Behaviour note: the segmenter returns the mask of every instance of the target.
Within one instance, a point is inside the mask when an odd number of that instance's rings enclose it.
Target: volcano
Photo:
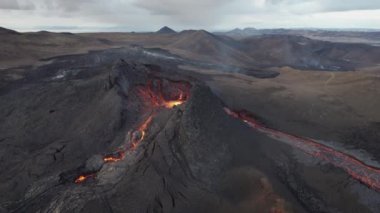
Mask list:
[[[223,110],[223,104],[211,91],[208,87],[193,79],[174,75],[170,73],[158,73],[143,65],[121,62],[115,65],[109,76],[106,87],[109,93],[116,93],[120,101],[120,112],[119,123],[114,140],[109,144],[110,153],[96,153],[88,158],[79,167],[56,173],[52,173],[31,185],[27,190],[24,198],[9,207],[10,211],[58,211],[62,212],[83,211],[123,211],[126,207],[137,212],[154,212],[159,211],[192,212],[203,211],[207,209],[218,211],[222,210],[218,205],[219,193],[216,189],[223,185],[223,181],[233,181],[223,179],[227,167],[231,164],[232,154],[230,148],[233,137],[239,137],[226,127],[234,123],[236,129],[240,128],[238,123],[228,116]],[[270,193],[270,197],[264,199],[258,208],[268,208],[283,211],[287,206],[274,204],[279,198],[266,183],[261,183],[266,190],[261,193]],[[254,173],[251,174],[256,179],[262,175]],[[234,207],[228,205],[228,208],[235,209]],[[212,113],[207,112],[212,107]],[[232,174],[232,178],[239,174]],[[231,189],[225,189],[227,193]]]
[[[244,108],[235,101],[236,95],[227,97],[203,71],[203,75],[184,68],[189,65],[201,70],[206,66],[160,51],[135,47],[123,48],[53,58],[44,65],[31,70],[19,83],[4,87],[2,103],[5,122],[0,122],[2,154],[0,184],[0,211],[9,212],[224,212],[374,212],[380,208],[379,165],[364,156],[333,144],[299,134],[279,125],[266,115],[263,106],[275,108],[279,105],[264,105],[259,98],[253,100],[259,103],[259,107]],[[239,90],[243,89],[248,77],[238,80]],[[230,81],[223,81],[225,75],[217,74],[214,78],[222,78],[222,84],[227,85]],[[257,79],[256,84],[270,79]],[[275,118],[276,110],[270,110]],[[317,133],[321,128],[313,128]],[[206,36],[203,31],[199,37]],[[265,101],[269,95],[265,93]]]

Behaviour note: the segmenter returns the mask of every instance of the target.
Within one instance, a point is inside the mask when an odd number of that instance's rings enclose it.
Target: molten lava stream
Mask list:
[[[346,171],[350,176],[366,185],[371,188],[380,191],[380,168],[379,168],[365,164],[365,163],[353,156],[334,149],[318,142],[313,140],[300,137],[266,127],[258,122],[251,116],[245,112],[236,112],[229,109],[225,107],[225,112],[229,115],[233,117],[241,120],[247,124],[251,127],[261,132],[266,133],[270,137],[283,142],[292,146],[312,156],[320,159],[330,163]]]
[[[149,117],[135,130],[131,136],[130,140],[131,142],[131,147],[130,147],[132,150],[136,148],[141,141],[145,138],[147,128],[148,128],[153,118],[153,115],[149,115]],[[120,149],[116,152],[111,154],[106,155],[103,157],[103,161],[106,163],[110,163],[117,162],[125,158],[126,152],[127,152],[129,148],[125,148],[127,149]]]
[[[149,116],[138,128],[135,132],[137,134],[132,134],[131,141],[131,148],[132,150],[136,148],[141,141],[143,141],[144,137],[145,137],[146,131],[153,118],[153,115],[149,115]],[[117,152],[110,154],[104,156],[103,159],[104,163],[112,163],[117,162],[123,159],[124,159],[125,156],[128,149],[119,149]],[[87,179],[91,178],[95,178],[95,173],[91,174],[82,174],[77,177],[74,181],[74,183],[79,184],[84,183]]]
[[[103,157],[103,159],[105,163],[116,162],[121,160],[124,159],[125,155],[125,151],[124,150],[120,150],[115,153],[110,154]]]
[[[80,175],[75,179],[74,183],[79,184],[83,183],[84,182],[90,178],[94,178],[95,176],[95,174],[82,174],[84,175]]]
[[[137,148],[137,147],[144,139],[146,134],[146,130],[147,130],[149,126],[152,121],[153,117],[153,115],[149,115],[147,119],[141,124],[137,130],[133,132],[130,139],[131,143],[131,148],[133,149]]]

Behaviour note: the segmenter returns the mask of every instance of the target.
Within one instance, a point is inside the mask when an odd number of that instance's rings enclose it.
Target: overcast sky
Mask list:
[[[0,0],[0,26],[25,31],[45,30],[58,31],[154,31],[167,24],[175,30],[192,29],[205,29],[210,31],[249,27],[264,28],[298,28],[302,27],[325,28],[380,28],[380,0],[198,0],[74,0]]]

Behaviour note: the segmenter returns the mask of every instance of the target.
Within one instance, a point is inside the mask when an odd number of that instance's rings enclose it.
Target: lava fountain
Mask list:
[[[266,134],[270,137],[277,140],[281,141],[298,149],[309,155],[327,162],[337,167],[342,169],[347,172],[350,176],[371,188],[377,191],[380,191],[380,168],[375,167],[367,164],[358,159],[354,156],[334,149],[330,147],[313,140],[300,137],[290,134],[266,127],[252,117],[249,113],[242,111],[239,112],[224,108],[225,112],[229,115],[245,122],[248,126]]]

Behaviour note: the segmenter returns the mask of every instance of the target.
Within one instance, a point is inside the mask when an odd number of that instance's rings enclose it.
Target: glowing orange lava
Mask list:
[[[79,184],[85,182],[87,179],[92,178],[96,175],[92,174],[88,174],[86,175],[80,175],[76,178],[74,182],[77,184]]]
[[[183,97],[184,97],[182,93],[181,93],[178,99],[177,100],[173,100],[169,101],[163,100],[163,101],[162,105],[167,108],[172,108],[176,106],[178,106],[182,104],[186,101]]]
[[[297,148],[305,153],[330,163],[346,171],[350,176],[366,185],[371,188],[380,191],[380,169],[374,166],[368,165],[355,157],[349,154],[336,150],[331,147],[325,145],[313,140],[300,137],[276,130],[268,128],[256,121],[251,115],[246,112],[236,112],[229,109],[225,108],[226,113],[233,117],[241,120],[247,124],[251,127],[261,132],[266,133],[270,137],[290,145]]]
[[[143,101],[147,103],[151,107],[158,107],[173,108],[182,104],[187,101],[190,91],[190,85],[186,83],[182,82],[171,82],[167,84],[170,86],[166,86],[165,91],[163,88],[163,83],[159,79],[155,81],[148,81],[147,85],[139,87],[139,92]]]
[[[120,150],[115,153],[108,155],[105,156],[104,155],[103,160],[105,163],[116,162],[121,160],[124,159],[125,155],[125,151],[121,150]]]
[[[145,137],[147,128],[148,128],[153,118],[153,117],[151,114],[139,127],[131,136],[131,143],[132,149],[135,149],[141,141],[143,141]]]

